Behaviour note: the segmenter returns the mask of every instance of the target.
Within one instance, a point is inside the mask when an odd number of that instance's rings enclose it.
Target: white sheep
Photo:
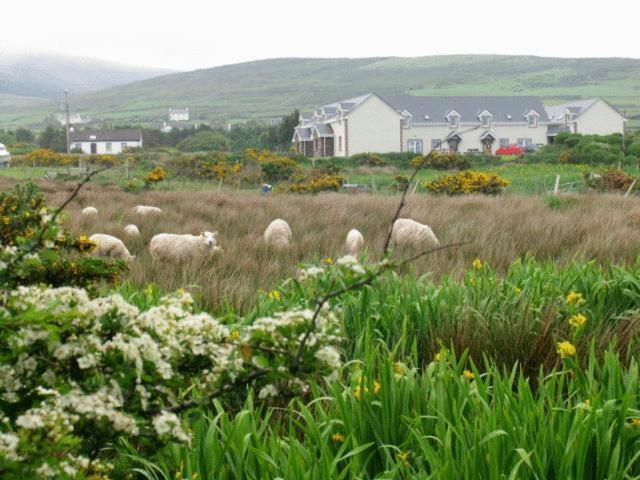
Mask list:
[[[140,237],[140,232],[137,226],[133,224],[128,224],[130,225],[125,226],[123,230],[125,235],[130,238],[136,238]]]
[[[151,255],[154,260],[167,260],[175,262],[180,262],[198,257],[209,256],[221,251],[220,246],[218,248],[216,238],[219,232],[203,232],[198,236],[187,234],[183,235],[179,234],[175,234],[163,233],[155,235],[150,241],[149,250]]]
[[[97,233],[90,236],[89,239],[97,244],[97,248],[94,253],[100,256],[105,256],[130,261],[134,259],[122,241],[116,237],[110,235]]]
[[[364,245],[364,238],[360,231],[353,229],[348,232],[345,243],[345,251],[349,254],[355,257],[358,257]]]
[[[98,214],[98,210],[94,207],[89,206],[83,209],[81,213],[83,218],[92,220],[96,218]]]
[[[153,206],[138,205],[132,209],[133,213],[141,216],[154,215],[160,214],[162,211],[160,208]]]
[[[392,228],[391,241],[391,247],[394,248],[398,246],[409,245],[416,247],[434,248],[440,246],[440,244],[432,229],[427,225],[422,224],[411,219],[404,219],[400,218],[395,221]]]
[[[264,239],[267,244],[279,248],[287,248],[291,242],[292,236],[292,232],[289,225],[285,220],[279,219],[275,219],[268,226],[264,233]]]

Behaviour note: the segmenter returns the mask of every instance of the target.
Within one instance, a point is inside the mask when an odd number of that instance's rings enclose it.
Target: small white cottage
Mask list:
[[[11,156],[10,154],[4,145],[0,143],[0,167],[6,167],[10,165]]]
[[[71,150],[79,150],[86,154],[95,154],[99,155],[108,154],[117,154],[121,153],[128,148],[142,147],[143,143],[142,134],[140,130],[128,129],[114,130],[86,130],[70,132],[70,146]]]

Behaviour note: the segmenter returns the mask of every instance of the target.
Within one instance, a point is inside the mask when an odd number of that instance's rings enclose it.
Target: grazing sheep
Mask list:
[[[96,218],[98,214],[98,210],[94,207],[87,207],[83,209],[81,213],[83,218],[92,220]]]
[[[163,211],[159,208],[154,206],[149,206],[139,205],[135,207],[134,207],[132,211],[136,214],[142,216],[143,216],[159,214]]]
[[[93,234],[88,238],[97,244],[97,248],[94,253],[100,256],[105,256],[130,261],[134,259],[122,241],[116,237],[105,234]]]
[[[287,222],[281,219],[276,219],[270,223],[264,233],[264,239],[267,244],[279,248],[287,248],[291,242],[292,236],[292,232]]]
[[[430,227],[410,219],[404,219],[400,218],[395,221],[393,225],[391,237],[391,248],[404,245],[410,245],[414,247],[420,247],[433,248],[441,245]]]
[[[132,238],[136,238],[140,237],[140,232],[137,226],[133,224],[128,225],[124,227],[124,232],[127,237]]]
[[[348,254],[357,257],[360,253],[364,245],[364,238],[360,231],[353,229],[348,232],[345,243],[345,249]]]
[[[176,262],[180,262],[197,257],[208,256],[221,251],[220,246],[218,248],[216,238],[219,232],[203,232],[197,236],[187,234],[185,235],[164,233],[155,235],[150,241],[149,250],[151,255],[154,260],[167,260]]]

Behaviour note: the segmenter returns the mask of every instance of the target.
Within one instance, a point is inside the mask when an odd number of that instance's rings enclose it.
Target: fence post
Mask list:
[[[417,188],[418,187],[419,179],[418,180],[417,178],[414,186],[412,190],[412,195],[414,195]]]
[[[629,195],[636,183],[637,179],[634,179],[628,190],[626,192],[624,196],[625,198]]]
[[[556,195],[559,193],[560,183],[560,174],[556,175],[555,185],[553,194]]]

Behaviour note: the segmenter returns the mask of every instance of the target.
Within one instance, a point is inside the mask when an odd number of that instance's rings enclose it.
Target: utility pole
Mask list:
[[[65,89],[65,113],[66,121],[65,120],[66,127],[66,153],[69,154],[70,152],[70,112],[68,98],[68,93],[69,93],[67,89]]]

